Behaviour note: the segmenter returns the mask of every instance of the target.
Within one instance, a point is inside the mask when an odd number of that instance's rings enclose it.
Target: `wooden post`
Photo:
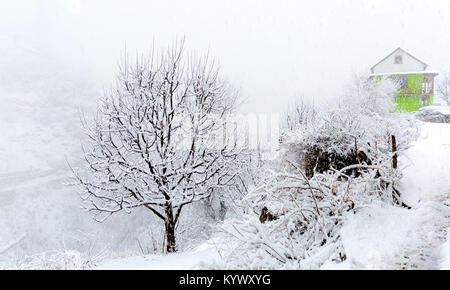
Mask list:
[[[392,163],[393,161],[392,165],[394,169],[397,169],[397,155],[396,151],[397,153],[396,139],[394,135],[390,136],[392,137],[392,152],[394,153]]]
[[[399,200],[401,194],[400,193],[394,186],[394,184],[392,184],[392,188],[393,190],[392,195],[393,193],[393,198],[394,202],[408,209],[410,209],[412,208],[403,202],[404,201]],[[397,169],[397,148],[396,139],[394,135],[391,135],[392,141],[392,151],[394,154],[393,153],[392,165],[393,169]]]
[[[354,145],[355,143],[355,149],[356,159],[359,165],[361,163],[360,160],[360,158],[357,145],[357,139],[355,136],[354,140],[355,139]]]

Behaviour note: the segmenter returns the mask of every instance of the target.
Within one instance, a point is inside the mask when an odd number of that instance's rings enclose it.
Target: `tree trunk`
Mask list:
[[[166,210],[166,214],[167,218],[165,226],[166,234],[166,249],[167,253],[171,253],[176,252],[175,228],[175,219],[174,219],[172,206],[167,206]]]

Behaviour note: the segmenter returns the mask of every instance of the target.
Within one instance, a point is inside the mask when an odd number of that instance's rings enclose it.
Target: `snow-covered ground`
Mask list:
[[[105,224],[97,224],[79,208],[79,197],[73,189],[63,185],[64,177],[69,174],[66,159],[73,161],[79,154],[81,133],[77,107],[84,104],[95,105],[92,100],[98,93],[97,89],[87,89],[91,86],[81,81],[72,84],[72,75],[64,73],[53,77],[55,85],[50,87],[41,84],[39,80],[48,78],[45,72],[22,75],[18,85],[10,81],[11,77],[3,76],[4,81],[0,83],[0,96],[2,103],[0,110],[0,199],[0,268],[3,257],[13,258],[59,249],[83,249],[83,236],[95,236],[99,250],[103,249],[103,241],[108,241],[108,247],[119,256],[127,256],[131,248],[137,248],[137,238],[148,239],[147,233],[137,234],[136,226],[148,226],[153,220],[149,214],[132,215],[124,219],[114,217]],[[450,268],[449,196],[450,192],[450,124],[432,123],[422,123],[420,137],[406,153],[400,157],[400,165],[406,166],[405,175],[400,186],[405,202],[413,206],[411,210],[393,207],[376,207],[365,209],[349,220],[343,230],[342,236],[348,257],[347,262],[337,265],[325,265],[325,268]],[[174,269],[198,267],[202,263],[210,264],[221,258],[213,245],[207,243],[193,250],[171,255],[151,255],[121,259],[109,259],[100,264],[99,268],[125,268]],[[30,63],[40,58],[29,56]],[[40,67],[44,67],[44,63],[38,63]]]
[[[400,165],[406,166],[400,186],[403,199],[412,209],[382,205],[364,209],[348,220],[342,231],[343,243],[347,253],[348,260],[338,265],[326,265],[325,268],[392,269],[437,269],[449,267],[450,263],[450,244],[447,233],[450,225],[450,124],[426,123],[421,123],[421,133],[419,138],[400,158]]]
[[[101,270],[107,270],[105,269],[113,270],[120,269],[137,270],[152,269],[175,270],[196,269],[201,268],[203,264],[213,264],[217,262],[221,259],[219,252],[211,239],[193,250],[180,253],[165,255],[157,255],[135,256],[122,259],[110,259],[106,260],[94,269]]]
[[[371,268],[386,269],[418,268],[423,269],[450,269],[450,124],[440,123],[421,123],[421,135],[405,153],[400,157],[399,164],[406,167],[404,171],[405,175],[399,187],[405,202],[413,207],[409,210],[397,207],[381,205],[361,210],[358,214],[349,218],[342,230],[342,237],[348,258],[344,263],[323,265],[325,269]],[[64,136],[59,139],[61,144],[56,143],[58,134],[64,134],[64,129],[59,133],[50,126],[46,126],[46,121],[36,122],[41,116],[34,116],[32,112],[24,115],[26,119],[30,119],[29,127],[5,127],[3,132],[9,137],[0,142],[0,158],[3,162],[0,177],[0,224],[3,230],[0,239],[0,251],[30,254],[53,249],[60,243],[65,243],[76,233],[88,229],[102,237],[107,236],[112,237],[111,227],[115,228],[118,223],[127,229],[132,224],[149,223],[138,217],[124,225],[118,218],[108,225],[91,225],[90,217],[78,209],[78,198],[72,189],[62,186],[62,179],[68,172],[64,160],[65,142],[74,136]],[[151,255],[103,260],[95,269],[191,269],[213,264],[221,258],[213,242],[207,242],[194,249],[172,255]],[[53,155],[48,151],[37,152],[32,150],[35,146],[47,142],[45,138],[53,140]],[[118,236],[119,245],[136,243],[123,237],[134,234],[125,232]],[[40,127],[41,137],[29,135],[36,126]],[[14,109],[15,103],[11,102],[8,106]],[[20,154],[20,150],[25,150],[24,155]],[[36,158],[29,159],[26,154]],[[122,257],[127,253],[118,253]],[[49,157],[41,158],[39,154]],[[23,163],[19,158],[25,158]]]
[[[450,270],[450,228],[447,228],[447,241],[442,245],[441,250],[441,260],[440,269],[445,270]]]
[[[428,201],[435,201],[443,198],[447,198],[450,191],[450,124],[444,123],[424,123],[421,127],[421,135],[419,138],[401,159],[402,163],[408,166],[405,170],[405,175],[402,180],[401,189],[405,194],[405,201],[409,204],[418,206],[421,203]]]
[[[357,214],[348,219],[342,231],[343,243],[348,257],[345,262],[338,264],[325,264],[322,269],[450,269],[450,124],[421,123],[421,134],[419,138],[413,145],[400,159],[400,164],[407,166],[404,177],[400,186],[405,202],[412,206],[412,210],[381,204],[362,210]],[[195,250],[165,256],[157,255],[140,256],[121,259],[109,259],[100,264],[96,269],[191,269],[206,264],[213,264],[221,258],[213,244],[205,243]]]

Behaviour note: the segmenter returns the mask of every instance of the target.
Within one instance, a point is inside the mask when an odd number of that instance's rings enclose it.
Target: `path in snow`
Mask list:
[[[329,263],[321,268],[342,269],[438,269],[450,266],[450,240],[446,241],[450,224],[450,124],[425,123],[420,122],[420,136],[405,153],[399,156],[399,165],[404,167],[404,176],[398,185],[404,201],[413,208],[409,209],[381,204],[362,209],[355,215],[349,216],[341,231],[342,242],[348,258],[345,262],[339,264]]]
[[[446,238],[446,242],[441,246],[440,269],[450,270],[450,225],[446,230],[447,237]],[[450,218],[450,215],[447,217]]]
[[[355,215],[349,217],[342,230],[342,241],[348,257],[347,262],[337,265],[330,265],[335,268],[402,269],[438,269],[442,267],[444,256],[450,257],[450,242],[446,242],[447,248],[443,247],[450,224],[450,132],[450,124],[421,123],[420,136],[405,153],[399,157],[399,166],[406,166],[399,188],[404,200],[412,209],[381,205],[363,209]],[[447,266],[450,261],[447,257]]]
[[[405,200],[413,206],[413,210],[416,211],[427,209],[429,214],[436,212],[425,224],[425,228],[417,229],[422,232],[422,238],[423,242],[422,247],[418,249],[421,256],[417,263],[419,268],[433,268],[438,269],[442,268],[445,263],[450,264],[450,244],[445,251],[444,242],[450,243],[447,232],[450,227],[450,124],[442,123],[424,123],[421,127],[421,136],[405,154],[405,158],[410,160],[411,166],[405,169],[405,176],[402,180],[402,189],[405,193]],[[427,229],[426,225],[430,231],[434,229],[434,232],[426,232]]]

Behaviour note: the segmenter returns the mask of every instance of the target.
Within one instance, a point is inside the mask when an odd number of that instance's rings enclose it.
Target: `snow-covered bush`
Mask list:
[[[371,79],[361,77],[356,80],[342,99],[345,105],[319,113],[309,125],[292,126],[283,132],[279,165],[265,172],[259,187],[246,196],[245,200],[251,204],[251,211],[241,219],[230,220],[221,227],[221,234],[225,236],[227,243],[221,246],[225,260],[224,267],[258,269],[263,268],[317,268],[329,261],[340,262],[346,260],[346,254],[340,239],[340,231],[347,215],[355,213],[361,208],[374,203],[387,203],[395,205],[404,205],[401,201],[401,194],[395,187],[401,175],[396,158],[418,134],[410,115],[390,114],[393,105],[392,99],[396,86],[388,81],[383,81],[375,85]],[[314,164],[307,173],[305,161]]]
[[[241,166],[235,168],[236,172],[234,179],[230,182],[229,186],[215,189],[210,196],[196,203],[188,205],[185,209],[185,214],[181,217],[176,229],[179,240],[180,249],[183,250],[196,247],[203,242],[210,239],[212,234],[216,231],[218,225],[231,218],[241,219],[245,213],[249,210],[248,202],[242,199],[253,191],[262,176],[261,172],[266,166],[259,153],[255,150],[242,150],[240,158],[246,162],[241,164]]]
[[[21,260],[17,266],[17,269],[26,270],[33,270],[37,269],[42,270],[78,270],[91,269],[96,263],[98,257],[89,257],[86,255],[74,250],[67,250],[65,251],[50,251],[28,256]]]

